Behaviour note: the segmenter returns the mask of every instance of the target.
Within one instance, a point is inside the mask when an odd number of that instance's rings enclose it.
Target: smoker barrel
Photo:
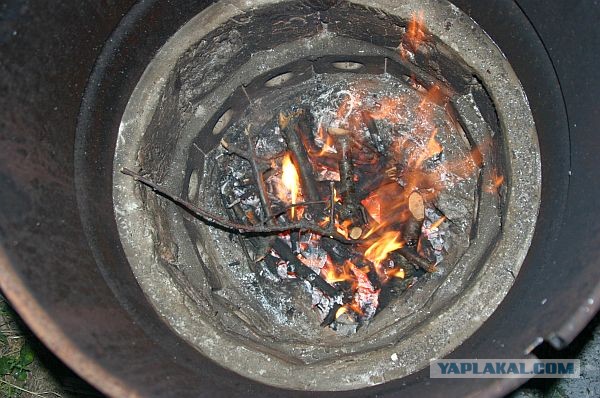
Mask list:
[[[9,3],[0,13],[0,269],[0,286],[28,325],[52,351],[89,382],[110,396],[286,396],[314,395],[316,393],[280,390],[242,377],[213,363],[172,331],[157,314],[137,283],[123,252],[114,219],[112,168],[115,141],[121,117],[131,93],[154,54],[184,23],[208,6],[208,2],[124,2],[102,9],[95,3],[48,5],[41,2]],[[598,123],[596,54],[591,50],[599,38],[599,9],[562,1],[497,1],[491,5],[476,1],[453,0],[455,4],[474,19],[501,48],[525,88],[538,131],[542,161],[542,201],[532,246],[509,294],[483,326],[449,356],[457,358],[521,358],[543,339],[559,349],[569,343],[597,311],[600,298],[600,268],[597,263],[597,202],[599,173],[593,158],[600,146],[600,137],[594,132]],[[519,382],[511,379],[429,380],[428,368],[402,379],[356,391],[322,393],[326,396],[392,396],[398,392],[431,396],[500,395],[514,389]],[[317,6],[328,7],[328,1],[311,1]],[[111,117],[96,118],[98,110]],[[97,219],[93,226],[81,220]],[[89,141],[90,133],[100,138]]]

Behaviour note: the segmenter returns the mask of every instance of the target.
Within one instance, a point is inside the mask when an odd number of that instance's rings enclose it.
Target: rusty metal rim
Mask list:
[[[101,366],[92,358],[76,346],[68,336],[60,327],[47,313],[38,301],[25,286],[22,280],[14,270],[4,248],[0,245],[0,288],[20,316],[34,333],[44,344],[49,349],[74,371],[99,390],[110,396],[128,398],[138,398],[143,397],[132,386],[128,385]]]

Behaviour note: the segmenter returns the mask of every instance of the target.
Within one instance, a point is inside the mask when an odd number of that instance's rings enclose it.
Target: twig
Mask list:
[[[230,221],[224,218],[192,204],[177,196],[172,194],[149,179],[127,168],[123,168],[121,172],[132,177],[136,181],[140,182],[174,202],[178,204],[206,221],[217,225],[223,228],[237,231],[240,233],[247,233],[270,234],[294,230],[301,230],[310,231],[324,236],[328,236],[341,242],[349,244],[356,243],[356,241],[351,241],[335,231],[330,231],[312,223],[303,220],[298,222],[286,224],[265,226],[259,225],[248,225]]]
[[[222,147],[226,149],[229,153],[237,155],[237,156],[246,160],[251,161],[249,154],[233,145],[232,145],[223,139],[222,139],[220,143]]]
[[[50,391],[46,392],[41,392],[37,393],[18,386],[14,384],[1,379],[0,378],[0,383],[1,383],[5,384],[22,392],[24,392],[32,395],[38,397],[43,397],[46,395],[50,394],[60,398],[63,396],[55,392]]]
[[[286,206],[280,211],[274,214],[273,214],[268,218],[263,221],[262,224],[266,224],[269,220],[274,219],[275,219],[280,216],[285,214],[291,209],[297,207],[301,207],[318,204],[325,204],[328,202],[326,201],[305,201],[297,203],[291,204],[290,204]]]
[[[412,264],[420,268],[421,268],[430,273],[435,272],[436,270],[435,264],[430,263],[430,262],[422,257],[417,253],[415,249],[409,246],[405,246],[397,250],[398,254],[399,254]]]

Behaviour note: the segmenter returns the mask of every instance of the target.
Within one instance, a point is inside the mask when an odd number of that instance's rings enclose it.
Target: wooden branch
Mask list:
[[[349,240],[336,231],[329,230],[303,220],[298,222],[278,225],[250,225],[233,222],[200,207],[196,206],[177,196],[172,194],[149,179],[127,168],[123,168],[120,172],[130,176],[170,200],[178,204],[207,222],[214,224],[222,228],[236,231],[240,233],[274,234],[287,231],[298,230],[310,231],[323,236],[328,236],[342,243],[350,244],[357,242]]]
[[[299,135],[296,130],[298,128],[299,118],[303,116],[304,111],[302,110],[294,114],[288,115],[280,114],[279,121],[280,129],[290,151],[292,160],[301,180],[303,195],[310,201],[315,201],[320,200],[320,196],[316,180],[314,177],[314,171],[306,150]]]
[[[264,220],[263,220],[262,224],[266,224],[269,220],[274,219],[275,219],[280,216],[286,214],[290,209],[298,207],[303,207],[311,205],[321,204],[325,204],[328,202],[326,201],[304,201],[302,202],[297,203],[293,204],[290,204],[286,206],[280,211],[271,215],[270,217]]]
[[[398,254],[399,254],[412,264],[417,267],[421,268],[427,272],[431,273],[436,271],[435,264],[430,263],[430,262],[419,255],[413,247],[405,246],[397,250]]]
[[[361,225],[362,217],[360,211],[360,204],[356,197],[354,177],[354,170],[352,162],[351,146],[347,135],[338,135],[336,138],[336,146],[338,151],[341,155],[341,159],[339,163],[340,177],[340,193],[342,200],[342,206],[340,211],[340,215],[343,220],[350,219],[353,225],[357,224]],[[359,235],[357,239],[361,236]]]
[[[384,153],[385,148],[379,131],[374,120],[371,115],[370,111],[362,110],[361,115],[363,122],[366,126],[369,131],[371,137],[376,148],[379,152]]]

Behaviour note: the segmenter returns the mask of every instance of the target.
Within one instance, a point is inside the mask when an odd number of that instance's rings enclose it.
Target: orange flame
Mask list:
[[[424,15],[422,10],[418,12],[413,14],[408,24],[406,33],[405,37],[407,41],[412,47],[415,52],[418,48],[424,41],[426,37],[425,32]]]
[[[425,206],[437,197],[448,181],[454,181],[448,175],[466,178],[483,165],[485,147],[473,149],[472,153],[461,158],[448,154],[449,160],[432,159],[444,150],[437,138],[437,125],[434,115],[445,106],[447,94],[439,87],[434,85],[427,89],[419,84],[420,99],[414,103],[411,98],[390,96],[377,98],[376,103],[362,96],[361,92],[341,92],[339,106],[333,114],[338,119],[326,125],[319,123],[316,135],[318,149],[314,147],[310,155],[316,166],[328,171],[339,170],[339,158],[335,146],[338,131],[347,131],[345,137],[350,137],[356,156],[353,162],[362,154],[368,154],[353,164],[358,169],[369,164],[364,160],[380,153],[369,144],[370,136],[361,137],[361,132],[373,128],[365,114],[384,124],[403,124],[413,126],[409,134],[398,134],[391,144],[381,165],[382,176],[381,183],[374,188],[368,184],[371,192],[361,192],[361,204],[366,211],[364,224],[354,219],[343,220],[339,214],[334,213],[333,224],[338,233],[348,238],[354,224],[361,229],[361,238],[356,240],[353,255],[363,255],[355,266],[350,260],[337,264],[327,255],[325,265],[320,268],[320,275],[330,284],[344,282],[344,290],[349,283],[353,299],[337,311],[336,318],[352,310],[357,314],[370,313],[373,303],[377,306],[377,291],[370,281],[373,272],[377,273],[380,283],[387,283],[393,278],[403,279],[407,277],[406,271],[388,260],[393,252],[404,247],[408,239],[412,239],[413,230],[403,228],[409,220],[415,220],[417,211],[409,202],[410,195],[417,191]],[[278,195],[284,194],[286,203],[296,204],[301,196],[298,172],[289,153],[285,153],[282,164],[281,187],[278,191]],[[415,49],[426,39],[423,22],[423,12],[414,15],[408,26],[404,43]],[[493,173],[490,183],[490,189],[498,190],[504,178]],[[431,224],[428,230],[436,230],[447,219],[443,216]],[[291,219],[298,218],[305,208],[291,209]],[[330,224],[330,217],[322,217],[317,223],[324,228]],[[334,202],[342,202],[338,192],[334,189]],[[308,263],[315,270],[323,263]],[[409,114],[416,116],[414,122],[407,120]],[[355,176],[355,181],[363,176],[359,171]]]
[[[284,187],[289,194],[291,198],[291,204],[296,204],[297,202],[299,191],[299,176],[295,166],[292,161],[289,153],[286,153],[283,158],[282,165],[282,182]],[[296,208],[292,207],[290,210],[291,219],[295,219],[296,213]]]
[[[348,312],[348,309],[344,306],[342,307],[341,307],[337,310],[335,315],[335,319],[337,319],[343,314]]]
[[[378,264],[384,261],[390,253],[403,247],[404,243],[401,239],[399,232],[393,231],[386,231],[364,252],[364,257],[373,263]]]
[[[352,224],[352,220],[348,219],[349,220],[345,220],[341,223],[336,222],[335,225],[337,231],[345,237],[348,238],[349,234],[349,229]]]
[[[403,268],[394,268],[396,269],[391,269],[385,274],[389,277],[396,277],[394,278],[404,279],[405,277],[405,272]]]
[[[433,230],[437,228],[446,220],[446,216],[442,216],[437,220],[431,224],[431,226],[427,229],[432,230]]]
[[[354,281],[351,264],[353,266],[350,262],[346,262],[343,266],[338,266],[332,262],[328,255],[325,266],[321,270],[321,275],[329,284],[333,284],[338,282],[349,281]]]
[[[487,185],[485,189],[485,191],[492,194],[496,194],[504,182],[504,176],[498,174],[498,172],[494,169],[492,173],[491,179]]]

